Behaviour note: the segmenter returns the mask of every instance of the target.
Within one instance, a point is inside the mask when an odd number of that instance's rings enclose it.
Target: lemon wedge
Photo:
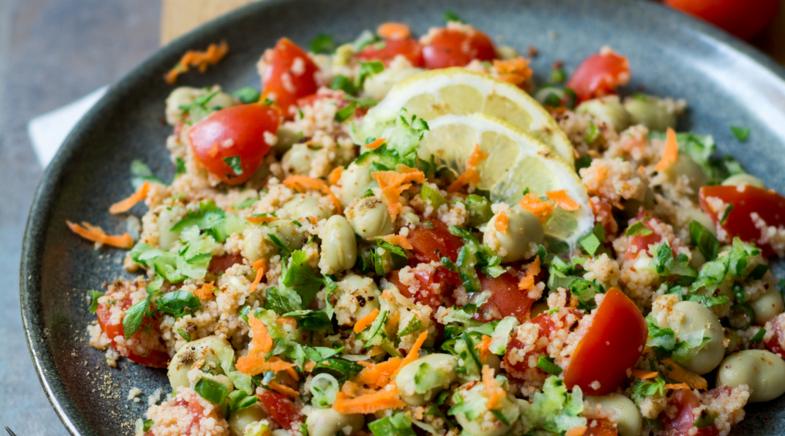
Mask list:
[[[470,71],[463,68],[448,68],[418,73],[394,85],[385,97],[378,105],[371,109],[356,128],[356,139],[362,140],[372,137],[379,137],[384,131],[404,110],[428,121],[443,115],[464,115],[474,113],[479,113],[500,119],[540,140],[550,152],[572,167],[574,162],[573,149],[567,137],[547,111],[534,99],[517,87],[482,74]]]
[[[574,249],[578,240],[593,229],[593,216],[586,190],[573,168],[562,160],[553,156],[552,151],[538,139],[506,122],[482,114],[446,115],[429,120],[429,129],[424,135],[417,150],[418,157],[425,160],[433,158],[436,162],[449,168],[459,175],[466,170],[467,162],[477,146],[487,155],[476,167],[479,177],[476,188],[489,192],[493,201],[502,201],[513,205],[521,199],[525,191],[544,196],[549,192],[564,190],[578,206],[576,210],[570,211],[557,207],[544,224],[545,234],[567,243]]]

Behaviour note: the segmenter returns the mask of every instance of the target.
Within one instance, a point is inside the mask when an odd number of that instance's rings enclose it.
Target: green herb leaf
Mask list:
[[[762,342],[766,332],[765,328],[760,328],[752,337],[750,340],[751,343],[758,343]]]
[[[223,384],[208,378],[200,378],[194,387],[194,389],[200,396],[214,404],[222,404],[230,392],[227,387]]]
[[[654,232],[649,228],[641,221],[636,221],[627,228],[625,232],[625,236],[646,236],[650,235]]]
[[[98,305],[98,299],[105,293],[97,290],[88,290],[89,305],[88,309],[90,313],[96,313]]]
[[[634,383],[632,387],[632,397],[638,401],[640,401],[647,397],[658,396],[663,397],[665,394],[665,381],[662,377],[658,376],[650,380],[639,380]]]
[[[596,124],[590,122],[588,127],[585,133],[584,138],[587,144],[592,144],[598,139],[600,135],[600,131]]]
[[[555,364],[551,358],[545,355],[540,355],[537,362],[537,367],[547,373],[553,375],[559,375],[562,371],[561,367]]]
[[[352,378],[362,370],[362,366],[352,361],[338,357],[331,358],[328,358],[316,363],[312,372],[315,375],[321,373],[326,373],[333,376],[342,382]]]
[[[227,215],[224,210],[216,206],[212,200],[201,202],[198,210],[190,212],[186,215],[171,228],[171,231],[179,233],[189,227],[196,226],[201,231],[203,231],[210,235],[216,240],[220,242],[224,242],[230,231],[224,226],[227,222]]]
[[[693,245],[697,246],[697,247],[706,260],[713,260],[717,256],[719,248],[719,243],[717,239],[711,231],[695,220],[692,220],[689,224],[689,231],[691,239]]]
[[[354,115],[356,110],[356,102],[350,102],[335,113],[335,121],[342,122],[348,119]]]
[[[126,312],[123,318],[123,333],[124,337],[129,338],[133,336],[139,329],[143,320],[149,309],[149,299],[145,298],[131,306]]]
[[[412,428],[412,423],[408,416],[401,412],[399,412],[376,420],[369,423],[368,426],[374,436],[415,436],[416,434]]]
[[[184,159],[177,157],[175,161],[175,174],[177,175],[181,175],[185,173],[186,173],[186,165]]]
[[[201,301],[189,291],[181,290],[174,291],[165,293],[158,298],[156,302],[156,309],[161,312],[168,314],[177,318],[181,317],[186,314],[191,313],[201,308]]]
[[[317,271],[308,264],[308,257],[305,251],[300,250],[293,251],[281,277],[281,283],[285,286],[296,291],[301,296],[303,307],[309,307],[316,294],[321,288],[323,284],[323,278]]]
[[[330,329],[332,325],[329,317],[324,311],[318,310],[298,310],[285,313],[282,316],[294,318],[298,321],[298,327],[306,331],[318,331]]]
[[[269,233],[267,236],[270,241],[275,245],[277,249],[279,254],[283,258],[289,257],[291,254],[291,250],[277,235],[273,233]]]
[[[236,99],[245,104],[250,104],[258,102],[260,98],[260,92],[255,88],[251,86],[247,86],[240,88],[233,92],[233,95]]]
[[[750,129],[745,127],[730,126],[730,129],[735,138],[740,142],[745,142],[748,140],[750,133]]]
[[[241,158],[238,156],[230,156],[223,159],[223,160],[232,170],[234,176],[240,176],[243,174],[243,170]]]
[[[294,290],[284,286],[273,286],[266,289],[264,307],[273,311],[279,314],[287,313],[299,310],[303,308],[302,300],[299,294]]]
[[[330,88],[336,90],[341,90],[350,95],[356,95],[358,91],[357,87],[355,85],[351,79],[344,75],[339,74],[334,77],[330,84]]]
[[[130,172],[132,176],[131,181],[132,186],[137,189],[146,181],[163,185],[164,183],[152,173],[152,171],[145,163],[140,160],[132,160],[130,168]]]
[[[365,80],[370,77],[383,71],[384,69],[384,64],[379,61],[370,61],[366,62],[361,62],[360,65],[357,78],[357,89],[361,88]]]
[[[446,10],[443,15],[443,18],[446,23],[455,22],[460,23],[464,23],[463,19],[458,15],[458,14],[451,10]]]
[[[322,33],[312,39],[309,44],[309,50],[314,53],[321,54],[329,54],[335,51],[337,45],[333,38],[329,35]]]
[[[254,395],[250,395],[246,393],[241,390],[233,390],[228,396],[228,403],[230,412],[235,412],[249,407],[255,404],[259,399]]]

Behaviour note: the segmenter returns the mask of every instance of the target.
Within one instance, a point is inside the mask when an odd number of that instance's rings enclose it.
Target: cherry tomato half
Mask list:
[[[521,291],[518,287],[519,280],[517,275],[507,272],[495,278],[481,275],[481,285],[483,290],[490,291],[490,296],[488,300],[480,309],[480,314],[493,314],[499,316],[494,316],[490,319],[499,319],[509,316],[514,316],[521,322],[528,320],[530,317],[531,308],[534,301],[528,297],[526,291]]]
[[[417,302],[428,306],[434,309],[434,315],[439,306],[450,306],[454,303],[453,290],[462,284],[458,274],[443,267],[437,267],[427,271],[415,270],[414,274],[415,282],[410,286],[404,285],[400,280],[399,271],[394,271],[390,274],[388,279],[397,286],[402,295],[406,296],[413,299]]]
[[[265,139],[265,132],[276,134],[280,121],[280,115],[275,108],[258,104],[246,104],[226,108],[215,112],[192,127],[189,133],[190,145],[196,159],[211,173],[227,184],[234,185],[240,184],[248,180],[258,168],[264,156],[268,153],[270,146]]]
[[[606,294],[595,314],[591,324],[586,333],[580,340],[571,356],[569,364],[564,373],[565,384],[570,388],[576,385],[589,395],[604,395],[617,389],[625,379],[627,371],[635,365],[643,350],[647,337],[647,327],[643,316],[635,304],[618,289],[612,288]]]
[[[774,191],[747,185],[739,187],[733,186],[714,185],[701,187],[699,193],[701,207],[716,223],[722,221],[720,224],[730,237],[738,237],[747,242],[757,243],[761,236],[761,230],[756,228],[751,214],[756,213],[769,226],[785,226],[785,198]],[[723,210],[713,210],[711,198],[717,198],[727,205],[732,205],[731,211]],[[769,244],[759,244],[765,255],[773,255],[773,250]]]
[[[368,60],[377,60],[387,64],[397,56],[404,56],[414,67],[420,67],[424,66],[422,47],[419,42],[411,38],[403,39],[389,39],[377,44],[373,44],[366,47],[357,55],[357,59]]]
[[[742,39],[749,39],[759,34],[771,21],[777,14],[779,0],[757,0],[753,2],[746,0],[664,0],[667,5],[693,16],[700,18],[717,26]]]
[[[307,53],[288,38],[281,38],[273,49],[267,50],[264,55],[264,60],[267,65],[262,77],[263,98],[268,98],[274,101],[283,111],[286,116],[290,113],[290,107],[296,104],[298,99],[316,93],[318,86],[315,75],[318,70],[317,65],[308,57]]]
[[[292,400],[285,395],[271,390],[264,390],[262,393],[257,395],[261,406],[269,417],[272,420],[283,429],[290,429],[294,423],[302,420],[300,412]]]
[[[112,347],[125,357],[141,365],[156,368],[166,368],[170,357],[161,341],[160,334],[156,329],[156,323],[146,317],[142,326],[133,336],[135,343],[122,348],[118,348],[115,338],[124,336],[122,318],[114,323],[111,318],[111,307],[100,303],[95,311],[99,325],[110,340]],[[124,310],[131,306],[129,298],[117,302]]]
[[[643,217],[639,222],[649,231],[647,232],[643,231],[631,236],[629,242],[625,255],[629,259],[634,259],[641,252],[648,252],[649,246],[658,243],[662,240],[662,236],[656,230],[660,221],[655,217],[647,218]]]
[[[583,61],[572,75],[567,86],[573,90],[581,101],[613,93],[618,86],[626,84],[630,78],[629,64],[626,58],[610,50],[605,50],[599,53],[592,54]]]
[[[407,240],[413,247],[415,258],[418,262],[439,262],[442,257],[448,257],[451,261],[456,261],[458,252],[463,245],[463,241],[458,237],[450,233],[448,227],[440,221],[432,220],[429,227],[422,226],[410,231]]]
[[[473,28],[455,27],[446,27],[431,32],[422,39],[423,47],[423,55],[426,68],[432,69],[466,65],[475,59],[483,61],[491,60],[496,57],[495,47],[491,39],[484,33]]]

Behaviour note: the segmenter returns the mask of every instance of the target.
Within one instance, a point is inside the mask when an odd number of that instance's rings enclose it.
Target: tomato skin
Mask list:
[[[364,48],[361,52],[357,54],[357,59],[368,60],[376,60],[381,61],[386,65],[397,56],[404,56],[414,67],[421,67],[424,65],[423,54],[423,48],[419,42],[412,38],[406,38],[404,39],[387,39],[380,45],[370,45]]]
[[[477,29],[469,29],[446,27],[431,32],[423,40],[423,54],[425,67],[429,69],[443,68],[457,66],[464,66],[475,60],[485,61],[494,59],[496,55],[495,47],[490,37]]]
[[[463,245],[463,241],[458,237],[450,233],[448,227],[440,221],[436,220],[431,220],[431,228],[421,227],[416,228],[410,231],[407,237],[408,242],[412,245],[417,262],[440,262],[442,257],[447,257],[454,262],[457,258],[458,252]]]
[[[753,4],[747,0],[664,0],[667,5],[683,12],[711,23],[742,39],[749,39],[759,34],[772,20],[776,16],[779,4],[778,0],[757,0]]]
[[[616,436],[619,434],[617,426],[614,422],[609,419],[603,418],[595,418],[590,420],[586,433],[582,436]]]
[[[302,420],[300,412],[292,400],[285,395],[271,390],[266,390],[257,396],[260,402],[261,406],[269,417],[279,426],[284,429],[291,429],[293,424]]]
[[[661,221],[653,217],[649,218],[643,217],[639,221],[647,229],[652,233],[650,233],[645,235],[637,234],[630,237],[625,256],[629,259],[633,259],[641,252],[648,252],[649,246],[661,242],[663,238],[656,230],[658,224],[661,224]]]
[[[450,306],[454,303],[453,292],[461,283],[459,276],[454,272],[450,271],[443,267],[436,267],[431,274],[424,271],[415,271],[414,276],[416,280],[416,284],[414,288],[404,285],[400,280],[399,271],[395,271],[391,272],[388,278],[398,288],[402,295],[413,299],[417,302],[428,306],[434,309],[433,316],[438,306]]]
[[[573,90],[581,101],[613,93],[618,86],[626,84],[629,80],[630,76],[629,64],[627,58],[609,50],[590,55],[582,62],[569,79],[567,86]]]
[[[747,185],[739,187],[733,186],[716,185],[700,187],[699,196],[701,208],[710,216],[716,224],[720,221],[725,211],[714,211],[710,204],[709,198],[718,198],[725,203],[734,206],[728,214],[724,222],[720,224],[730,237],[738,237],[746,242],[757,243],[761,235],[760,230],[756,228],[750,214],[755,212],[766,222],[767,226],[785,226],[785,198],[774,191]],[[758,244],[762,249],[765,255],[770,256],[774,253],[770,244]]]
[[[263,58],[267,65],[263,73],[262,80],[262,97],[272,99],[278,107],[280,107],[285,115],[290,113],[290,109],[299,99],[315,93],[319,87],[315,76],[319,69],[303,49],[287,38],[280,38],[274,48],[266,51]]]
[[[99,325],[110,340],[112,347],[130,360],[141,365],[154,368],[165,368],[168,364],[170,357],[161,343],[159,338],[151,337],[148,335],[159,335],[155,328],[155,323],[148,318],[144,319],[142,326],[132,337],[144,340],[145,343],[158,343],[159,347],[146,350],[144,353],[139,353],[135,350],[130,348],[118,349],[115,340],[116,337],[124,337],[123,326],[122,321],[115,323],[110,320],[111,314],[110,307],[104,304],[99,304],[96,310],[96,314]],[[125,310],[131,305],[131,300],[126,298],[119,302],[122,309]],[[149,336],[144,338],[143,335]]]
[[[236,264],[243,262],[243,257],[238,253],[232,253],[212,257],[210,262],[208,266],[208,272],[215,275],[219,274],[223,274],[227,269]]]
[[[583,391],[591,395],[602,395],[615,391],[625,380],[627,371],[635,365],[643,350],[647,337],[647,327],[643,316],[635,304],[618,289],[612,288],[606,294],[595,314],[590,326],[577,345],[564,372],[564,379],[567,387],[580,386]],[[593,389],[592,385],[597,380],[600,384],[599,388]]]
[[[669,417],[666,412],[661,415],[661,423],[666,435],[681,436],[679,435],[693,434],[699,436],[717,436],[719,432],[716,427],[712,426],[704,427],[695,429],[695,433],[689,433],[694,427],[695,415],[694,417],[693,409],[701,404],[698,398],[691,390],[678,390],[673,393],[669,399],[668,404],[676,406],[676,413],[673,417]]]
[[[517,275],[507,272],[498,277],[480,276],[482,289],[490,291],[490,296],[488,300],[480,309],[480,314],[493,313],[497,313],[501,316],[495,318],[499,319],[509,316],[514,316],[521,322],[528,320],[530,317],[531,308],[534,301],[527,296],[527,292],[519,289],[518,284],[519,280]]]
[[[227,108],[217,111],[193,126],[189,132],[190,147],[199,163],[224,183],[231,185],[241,184],[248,180],[258,168],[270,148],[265,139],[265,132],[275,134],[280,123],[280,116],[274,108],[257,104],[246,104]],[[242,175],[236,175],[234,170],[224,159],[239,157],[242,170]]]

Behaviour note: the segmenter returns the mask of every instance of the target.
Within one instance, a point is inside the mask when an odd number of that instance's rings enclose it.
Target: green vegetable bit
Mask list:
[[[735,138],[740,142],[745,142],[748,140],[750,133],[750,129],[745,127],[731,126],[730,129]]]
[[[329,54],[335,51],[337,45],[332,36],[322,33],[312,39],[309,44],[309,50],[314,53],[321,54]]]
[[[245,104],[249,104],[258,102],[260,98],[260,92],[256,88],[249,86],[245,86],[233,92],[233,95],[236,99]]]
[[[229,394],[229,389],[223,384],[208,378],[201,378],[194,387],[194,390],[202,397],[214,404],[222,404]]]

